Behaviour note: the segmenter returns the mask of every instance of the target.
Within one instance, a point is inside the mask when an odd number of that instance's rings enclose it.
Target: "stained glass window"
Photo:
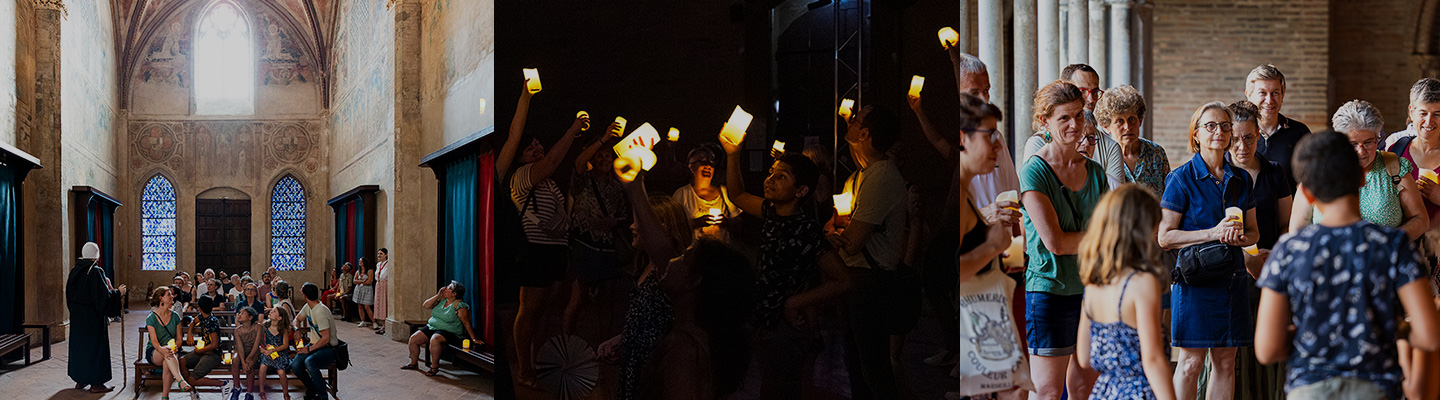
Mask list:
[[[142,270],[173,270],[176,265],[176,194],[170,181],[158,173],[147,182],[142,193]]]
[[[293,176],[287,175],[278,182],[272,192],[271,233],[271,264],[278,270],[304,270],[305,252],[305,195],[303,187]]]
[[[254,113],[254,55],[252,51],[250,29],[243,15],[233,3],[227,1],[214,4],[198,21],[193,41],[194,57],[194,82],[196,113],[202,115],[249,115]]]

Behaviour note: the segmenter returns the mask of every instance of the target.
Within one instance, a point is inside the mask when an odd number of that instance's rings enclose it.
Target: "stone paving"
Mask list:
[[[408,345],[374,335],[369,328],[358,328],[352,323],[342,323],[338,327],[340,337],[349,343],[353,365],[339,373],[339,399],[493,399],[494,376],[488,372],[469,365],[458,367],[445,361],[441,365],[441,373],[433,377],[426,377],[421,372],[398,369],[408,361]],[[109,382],[117,390],[104,394],[93,394],[73,388],[74,384],[67,376],[68,356],[68,342],[52,344],[52,359],[16,369],[23,361],[7,364],[0,371],[0,399],[134,399],[131,363],[136,359],[138,341],[136,331],[149,313],[137,304],[125,317],[126,329],[123,344],[120,339],[120,323],[110,324],[111,355],[113,380]],[[139,399],[160,399],[161,393],[157,383],[150,383],[140,395]],[[267,399],[281,400],[278,381],[270,380]],[[290,394],[294,400],[302,399],[305,393],[297,381],[292,378]],[[200,392],[200,399],[221,399],[217,388],[209,388],[210,392]],[[39,347],[32,349],[31,360],[39,360],[43,354]],[[173,389],[171,399],[188,399],[187,395]],[[124,344],[126,361],[122,362],[120,347]],[[122,381],[128,381],[127,387],[121,389]]]

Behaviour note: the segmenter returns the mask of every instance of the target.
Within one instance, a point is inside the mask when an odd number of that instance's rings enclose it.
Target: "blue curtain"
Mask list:
[[[362,258],[366,259],[366,268],[374,268],[376,260],[374,256],[366,253],[365,246],[365,223],[364,219],[365,215],[364,198],[357,198],[353,202],[353,208],[354,238],[353,259],[357,261]],[[355,267],[359,268],[358,263]]]
[[[113,204],[104,203],[100,205],[101,229],[102,229],[100,245],[102,250],[101,255],[101,260],[104,268],[107,274],[113,281],[116,279],[114,269],[114,261],[113,238],[114,229],[113,224],[114,212],[116,208]]]
[[[346,260],[346,236],[348,217],[346,211],[347,209],[342,203],[334,207],[336,224],[335,243],[336,258],[335,273],[337,277],[342,273],[342,268]]]
[[[21,313],[17,308],[9,305],[18,304],[19,290],[17,283],[22,277],[18,261],[20,245],[19,236],[19,201],[19,183],[15,171],[10,167],[0,166],[0,298],[7,306],[0,307],[0,333],[20,333]]]
[[[463,300],[472,307],[470,315],[472,327],[478,329],[484,325],[480,324],[480,317],[483,313],[476,310],[483,303],[477,301],[483,289],[477,285],[476,272],[478,268],[477,223],[478,202],[477,181],[477,161],[474,156],[465,156],[446,165],[444,172],[445,217],[443,223],[444,234],[442,270],[440,276],[442,285],[452,280],[460,282],[467,289]]]

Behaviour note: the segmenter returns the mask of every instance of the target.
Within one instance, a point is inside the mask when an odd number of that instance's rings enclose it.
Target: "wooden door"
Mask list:
[[[196,218],[196,270],[201,271],[210,268],[232,274],[250,270],[250,200],[216,199],[197,199]]]

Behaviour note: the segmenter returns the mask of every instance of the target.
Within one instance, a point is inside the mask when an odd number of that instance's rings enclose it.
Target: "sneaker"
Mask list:
[[[361,322],[357,324],[357,327],[362,327],[360,328],[367,327],[369,324],[369,322]]]
[[[935,366],[943,366],[954,365],[958,363],[958,354],[942,349],[937,353],[923,360],[926,365]]]

